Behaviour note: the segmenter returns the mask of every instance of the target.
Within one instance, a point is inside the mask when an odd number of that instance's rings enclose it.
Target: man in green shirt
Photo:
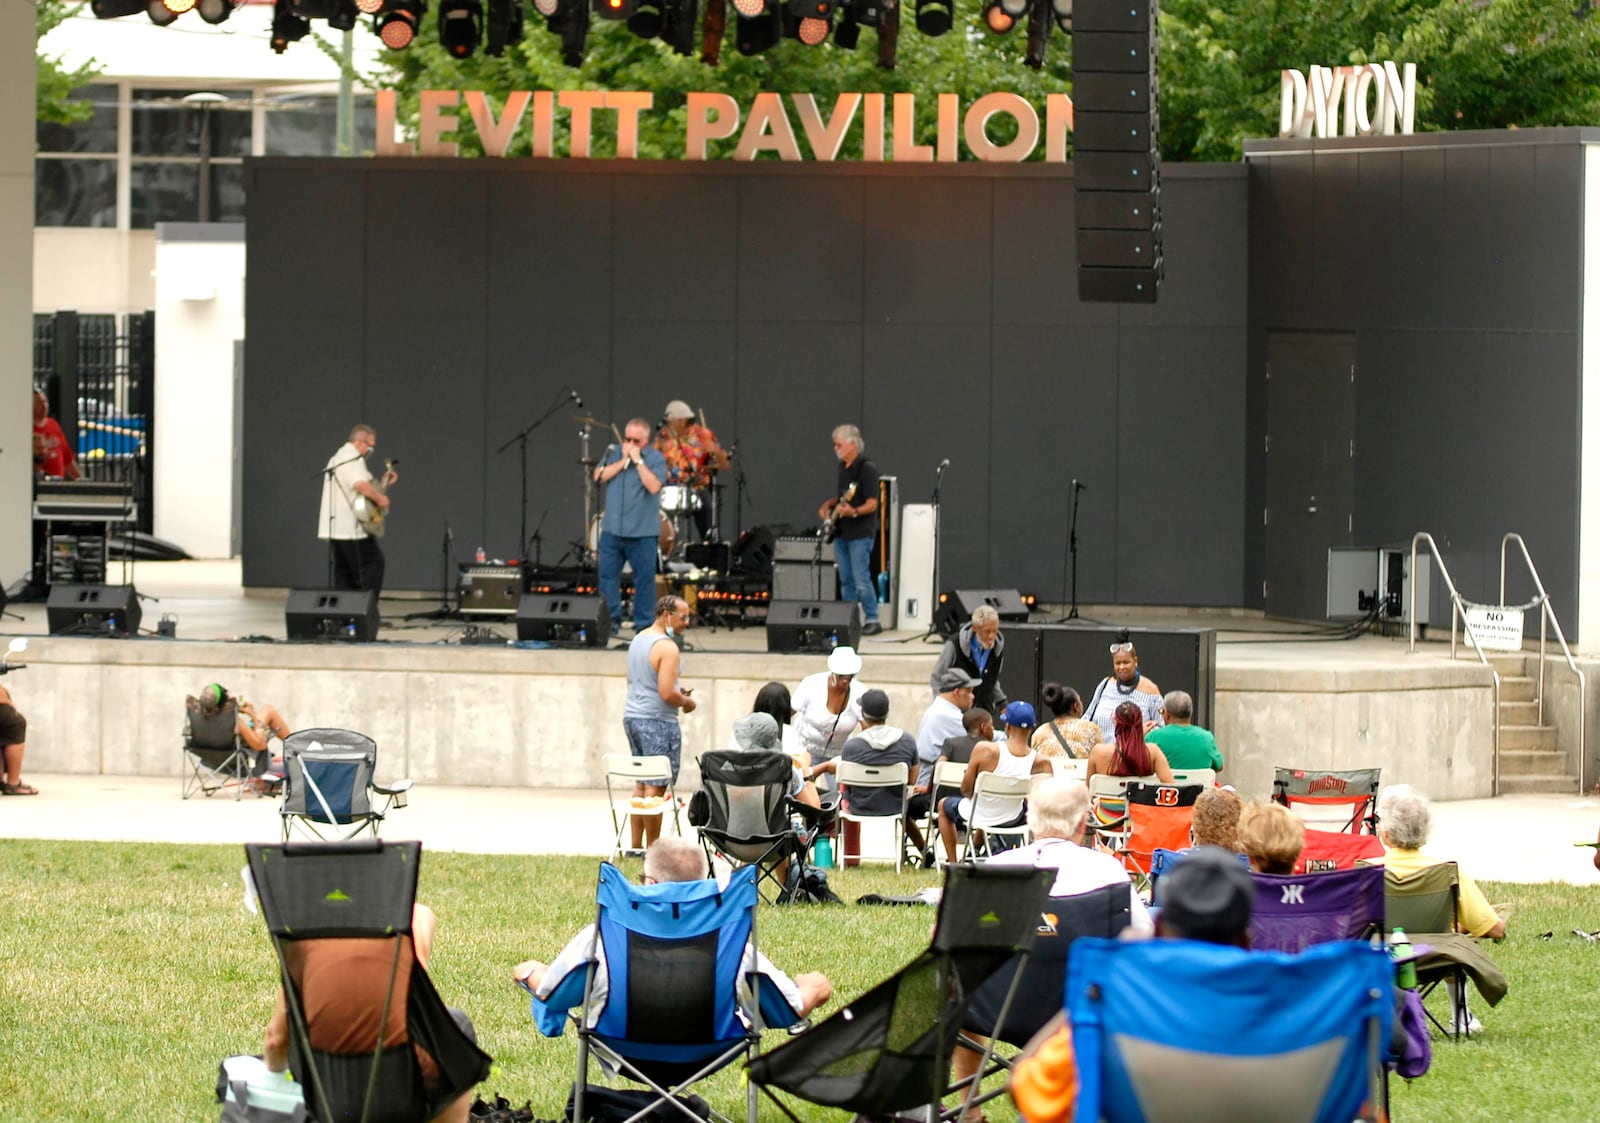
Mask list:
[[[1210,769],[1220,773],[1223,768],[1223,759],[1211,732],[1193,724],[1193,700],[1187,692],[1176,690],[1167,693],[1162,701],[1165,724],[1146,734],[1146,741],[1161,748],[1171,769]]]

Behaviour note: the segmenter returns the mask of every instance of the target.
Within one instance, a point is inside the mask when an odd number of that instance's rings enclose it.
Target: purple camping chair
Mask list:
[[[1382,867],[1361,867],[1300,875],[1252,874],[1256,887],[1255,909],[1251,927],[1252,948],[1297,953],[1309,946],[1338,940],[1364,939],[1383,928],[1385,913],[1385,887]]]

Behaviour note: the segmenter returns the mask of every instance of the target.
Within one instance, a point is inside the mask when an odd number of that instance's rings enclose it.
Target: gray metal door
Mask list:
[[[1354,506],[1355,342],[1353,335],[1281,332],[1268,335],[1268,393],[1266,550],[1264,602],[1269,615],[1317,620],[1325,617],[1328,548],[1351,544]]]

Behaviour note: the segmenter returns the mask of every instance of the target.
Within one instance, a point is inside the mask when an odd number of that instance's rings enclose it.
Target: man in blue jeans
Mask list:
[[[834,451],[839,461],[837,493],[819,508],[819,517],[832,524],[835,533],[834,546],[842,599],[860,603],[864,614],[863,635],[877,635],[883,630],[878,620],[878,605],[871,565],[871,554],[878,527],[880,477],[875,465],[864,457],[864,443],[858,426],[846,424],[835,428],[832,435]]]
[[[593,477],[606,488],[606,500],[598,548],[598,584],[612,619],[614,632],[622,625],[620,587],[624,560],[631,566],[634,580],[633,622],[638,632],[650,627],[655,617],[655,575],[660,522],[660,491],[667,474],[665,458],[650,443],[651,428],[644,419],[635,418],[626,425],[623,445],[609,447]]]

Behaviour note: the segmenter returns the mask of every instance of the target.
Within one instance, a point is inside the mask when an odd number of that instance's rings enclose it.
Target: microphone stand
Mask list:
[[[521,484],[520,505],[519,544],[525,544],[528,540],[527,526],[528,488],[527,452],[529,435],[573,400],[569,390],[563,389],[554,404],[538,418],[495,450],[496,454],[504,451],[514,444],[519,444]]]
[[[1068,549],[1066,561],[1070,569],[1070,606],[1068,614],[1053,623],[1063,624],[1069,621],[1081,621],[1087,623],[1099,623],[1080,616],[1077,597],[1076,582],[1078,563],[1078,548],[1076,527],[1081,493],[1086,487],[1078,479],[1072,479],[1069,499]]]
[[[335,541],[333,535],[335,519],[335,493],[339,491],[334,482],[334,477],[337,470],[347,464],[363,459],[361,455],[357,454],[335,464],[331,464],[317,474],[323,479],[323,494],[327,502],[328,538],[326,588],[331,592],[335,587]]]
[[[449,576],[454,564],[454,542],[453,529],[447,519],[444,525],[444,533],[441,542],[441,604],[439,608],[431,611],[408,614],[403,618],[407,621],[419,619],[443,620],[460,618],[460,609],[459,586],[456,606],[452,607],[449,592]]]

